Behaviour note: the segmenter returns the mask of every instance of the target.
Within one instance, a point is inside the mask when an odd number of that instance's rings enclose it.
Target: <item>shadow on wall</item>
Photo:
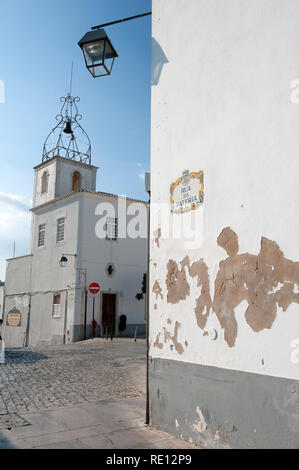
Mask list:
[[[157,86],[159,82],[162,71],[164,64],[170,63],[169,62],[163,50],[157,41],[153,38],[152,39],[152,78],[151,82],[152,86]]]
[[[45,355],[31,351],[20,349],[5,349],[5,361],[2,365],[0,362],[0,367],[13,364],[33,364],[46,359],[49,357]]]
[[[7,449],[17,449],[16,445],[10,440],[7,436],[0,432],[0,449],[4,450]],[[7,430],[8,430],[12,429],[8,427]]]

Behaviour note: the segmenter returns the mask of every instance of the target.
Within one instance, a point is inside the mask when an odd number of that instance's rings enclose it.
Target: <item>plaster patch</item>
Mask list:
[[[205,419],[202,412],[198,406],[196,409],[197,414],[199,418],[193,425],[193,428],[197,431],[201,433],[206,431],[207,427],[207,425],[205,421]]]
[[[159,295],[163,301],[163,295],[162,291],[163,292],[161,287],[158,281],[155,281],[154,285],[152,290],[155,295],[156,293],[156,298],[157,300]]]
[[[181,263],[181,269],[179,269],[177,263],[173,260],[169,260],[167,267],[167,271],[168,271],[166,280],[167,290],[168,290],[167,301],[168,303],[175,304],[182,300],[184,300],[189,296],[190,292],[190,287],[187,281],[185,269],[186,265],[188,267],[190,263],[189,257],[187,255]]]
[[[164,328],[164,342],[165,344],[168,340],[172,341],[176,351],[181,355],[183,354],[184,350],[183,346],[182,345],[178,340],[178,331],[181,326],[182,325],[178,322],[176,322],[175,326],[174,333],[172,336],[171,333]]]
[[[287,310],[291,303],[299,303],[299,263],[285,258],[277,243],[264,237],[261,238],[261,248],[257,256],[247,253],[239,254],[238,235],[228,226],[220,234],[217,240],[218,245],[227,251],[228,257],[219,263],[219,268],[216,276],[214,290],[214,297],[212,301],[207,264],[202,259],[190,265],[189,256],[185,257],[181,263],[181,270],[175,260],[169,260],[167,267],[168,272],[166,280],[167,290],[167,303],[176,304],[190,296],[190,287],[187,281],[185,268],[189,268],[190,277],[197,277],[197,284],[201,289],[201,294],[196,300],[195,314],[199,328],[205,329],[210,313],[214,311],[224,332],[224,338],[229,347],[234,347],[238,332],[238,326],[235,315],[235,308],[245,300],[248,305],[245,314],[245,320],[252,330],[256,332],[271,328],[277,316],[277,307]]]
[[[202,329],[204,329],[206,325],[212,306],[212,301],[210,293],[210,284],[209,279],[208,268],[202,258],[201,260],[192,264],[189,268],[189,273],[191,277],[197,277],[197,286],[201,288],[201,294],[196,300],[196,304],[195,313],[197,321],[198,326]]]
[[[249,305],[245,313],[245,320],[254,332],[258,332],[264,329],[271,329],[277,315],[277,305],[285,311],[293,301],[299,303],[299,295],[293,293],[294,284],[299,280],[299,264],[285,258],[277,243],[262,236],[259,255],[243,254],[238,254],[239,247],[237,235],[229,228],[225,228],[217,239],[218,245],[225,249],[229,255],[227,259],[220,262],[215,284],[215,292],[213,308],[224,331],[225,339],[231,348],[235,345],[238,327],[235,316],[235,308],[245,299]]]
[[[160,344],[159,335],[157,335],[155,343],[154,342],[154,347],[156,347],[160,349],[163,349],[163,345],[161,342]]]
[[[158,248],[160,248],[161,231],[161,228],[160,228],[153,233],[155,238],[155,242]]]

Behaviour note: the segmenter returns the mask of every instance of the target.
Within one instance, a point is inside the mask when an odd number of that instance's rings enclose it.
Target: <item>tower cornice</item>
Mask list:
[[[99,169],[99,167],[92,165],[76,161],[77,160],[73,160],[60,156],[57,155],[41,163],[33,168],[34,170],[38,170],[42,168],[47,166],[50,163],[56,160],[63,161],[74,164],[74,165],[79,166],[86,168],[86,167],[90,168]]]

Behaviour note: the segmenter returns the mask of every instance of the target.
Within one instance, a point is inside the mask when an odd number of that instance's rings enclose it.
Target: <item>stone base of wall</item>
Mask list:
[[[169,360],[150,358],[150,409],[152,426],[187,441],[206,448],[299,448],[299,382],[292,380],[192,364]]]

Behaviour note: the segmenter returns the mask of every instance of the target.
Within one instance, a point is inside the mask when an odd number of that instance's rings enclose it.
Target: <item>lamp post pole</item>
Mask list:
[[[84,318],[84,340],[88,339],[87,338],[87,303],[88,299],[87,280],[87,273],[86,269],[76,267],[76,271],[78,271],[81,275],[81,272],[84,276],[84,288],[83,286],[85,297]],[[77,254],[62,254],[59,263],[62,268],[66,267],[68,262],[68,258],[66,257],[70,256],[75,257],[77,260]],[[65,324],[66,322],[66,317],[65,319]]]
[[[106,23],[92,27],[90,31],[80,40],[78,44],[83,53],[85,62],[87,68],[94,78],[106,76],[111,74],[114,61],[118,56],[118,55],[109,38],[106,34],[103,28],[109,26],[144,17],[152,15],[152,12],[147,12],[145,13]],[[150,206],[151,196],[149,187],[147,191],[149,195],[148,222],[148,245],[147,268],[147,282],[146,305],[146,332],[147,354],[146,379],[146,417],[145,424],[149,424],[150,419],[149,404],[149,316],[150,296],[149,292],[150,256]]]

